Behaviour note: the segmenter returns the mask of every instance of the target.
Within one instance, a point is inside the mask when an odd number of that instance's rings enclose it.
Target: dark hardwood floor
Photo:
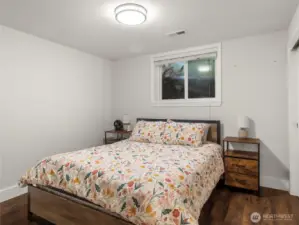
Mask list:
[[[283,224],[292,225],[299,224],[299,198],[297,197],[291,196],[286,192],[270,189],[262,188],[262,197],[259,197],[252,195],[239,192],[233,192],[225,188],[217,188],[213,193],[203,209],[199,221],[199,225],[245,225],[254,224],[277,225]],[[27,195],[21,196],[0,204],[0,225],[50,225],[45,221],[36,217],[36,222],[29,223],[27,220]],[[251,223],[250,216],[253,212],[257,212],[262,215],[272,215],[276,214],[284,216],[286,214],[292,217],[290,220],[266,220],[261,219],[261,221],[257,223]]]

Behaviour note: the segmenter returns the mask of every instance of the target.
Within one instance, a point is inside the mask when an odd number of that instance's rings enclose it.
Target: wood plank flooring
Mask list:
[[[253,224],[278,225],[299,225],[299,197],[291,196],[286,192],[270,189],[262,188],[262,197],[259,197],[252,195],[239,192],[233,192],[224,187],[215,189],[208,201],[203,208],[199,222],[200,225],[249,225]],[[0,204],[0,225],[49,225],[51,224],[36,217],[36,222],[31,222],[27,221],[27,195],[21,196]],[[253,212],[257,212],[262,215],[273,214],[291,214],[293,215],[292,219],[288,221],[284,220],[265,220],[261,219],[261,221],[257,223],[252,223],[250,216]]]

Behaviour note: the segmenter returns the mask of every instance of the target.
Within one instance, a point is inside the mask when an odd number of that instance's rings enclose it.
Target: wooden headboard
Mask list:
[[[206,123],[211,125],[208,135],[208,141],[214,142],[219,144],[220,146],[221,142],[221,125],[220,121],[216,120],[193,120],[175,119],[171,119],[171,120],[176,122],[195,123]],[[137,118],[137,121],[143,120],[146,121],[167,121],[167,119],[159,119],[141,118]]]

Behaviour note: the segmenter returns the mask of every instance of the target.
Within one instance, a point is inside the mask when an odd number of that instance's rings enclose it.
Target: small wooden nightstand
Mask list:
[[[110,131],[105,131],[105,135],[104,142],[106,144],[110,144],[129,138],[132,132],[133,131],[119,130],[108,130]],[[108,139],[107,134],[113,134],[117,136],[112,138],[110,136]]]
[[[255,191],[260,196],[260,140],[253,138],[248,138],[244,139],[235,137],[226,137],[223,141],[224,156],[225,172],[225,185],[232,187],[240,188],[252,191]],[[255,152],[240,150],[229,150],[229,143],[234,143],[253,144],[257,145],[257,151]]]

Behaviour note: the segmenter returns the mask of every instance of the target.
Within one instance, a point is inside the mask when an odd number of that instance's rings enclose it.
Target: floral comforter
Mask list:
[[[224,171],[220,145],[210,143],[197,148],[187,146],[141,143],[126,140],[115,144],[96,147],[88,149],[51,156],[44,159],[28,171],[20,180],[21,184],[35,184],[48,186],[60,189],[86,199],[122,216],[133,223],[140,225],[178,225],[191,224],[196,225],[201,210]]]

